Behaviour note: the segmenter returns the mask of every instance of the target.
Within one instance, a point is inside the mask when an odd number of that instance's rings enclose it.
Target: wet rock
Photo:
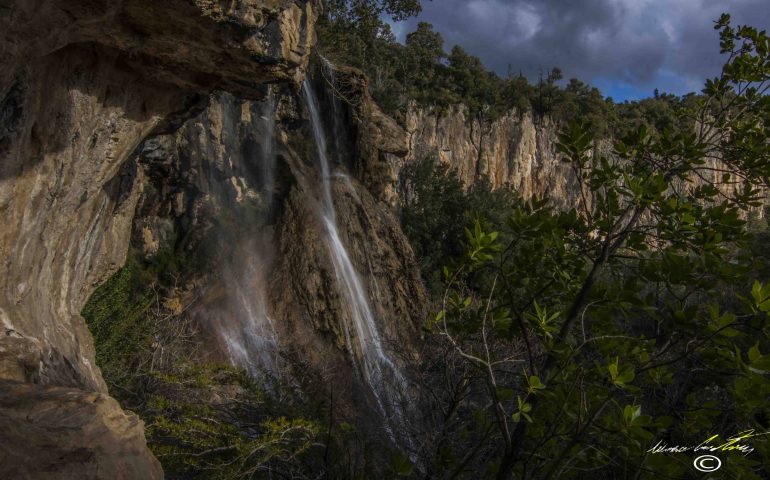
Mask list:
[[[218,2],[203,0],[148,1],[0,0],[0,42],[4,53],[0,73],[0,207],[5,223],[0,235],[0,318],[3,326],[40,341],[45,352],[40,369],[67,371],[68,384],[105,392],[105,386],[94,363],[92,341],[79,313],[90,293],[125,261],[135,207],[146,182],[143,170],[125,170],[127,160],[146,137],[176,127],[200,110],[201,94],[207,99],[210,89],[227,89],[257,100],[265,94],[264,82],[297,81],[304,75],[318,3],[304,0]],[[184,197],[177,197],[175,211],[185,212]],[[148,251],[153,251],[157,239],[148,237]]]

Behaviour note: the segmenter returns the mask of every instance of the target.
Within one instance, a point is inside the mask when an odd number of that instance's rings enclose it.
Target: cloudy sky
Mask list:
[[[489,68],[505,76],[510,65],[514,72],[522,72],[535,81],[540,70],[547,72],[553,66],[560,66],[566,78],[576,77],[600,88],[605,94],[618,100],[643,98],[651,95],[656,86],[662,91],[681,94],[700,90],[705,78],[717,75],[723,61],[719,54],[718,33],[713,30],[713,22],[724,12],[731,13],[734,23],[746,24],[770,30],[770,0],[427,0],[423,0],[423,13],[417,18],[393,25],[393,30],[402,42],[407,33],[413,31],[418,20],[430,22],[444,36],[446,52],[456,43],[481,58]]]

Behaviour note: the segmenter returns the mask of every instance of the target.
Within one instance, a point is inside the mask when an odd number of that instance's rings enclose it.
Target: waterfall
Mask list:
[[[277,159],[276,150],[275,120],[276,114],[275,95],[270,89],[268,95],[260,107],[255,113],[258,117],[258,126],[257,131],[261,133],[263,141],[260,148],[261,154],[261,158],[258,164],[260,176],[258,183],[261,192],[264,196],[264,203],[268,211],[273,209],[273,192],[275,177],[275,172]]]
[[[276,160],[275,117],[275,100],[271,91],[266,99],[250,108],[251,132],[256,138],[251,143],[233,142],[232,145],[239,147],[237,162],[233,163],[230,182],[223,182],[218,178],[209,178],[212,191],[224,212],[232,216],[230,223],[220,228],[218,233],[225,243],[233,246],[231,257],[223,263],[221,272],[223,299],[212,311],[205,312],[217,325],[215,329],[232,363],[247,370],[252,377],[278,376],[278,343],[273,321],[268,312],[266,274],[271,265],[273,253],[270,247],[270,236],[265,227],[273,209],[273,194]],[[235,128],[229,134],[236,138]],[[231,192],[234,187],[236,195]]]
[[[331,174],[327,154],[327,146],[325,133],[322,129],[318,103],[306,79],[303,83],[303,91],[311,116],[311,123],[316,144],[319,159],[322,182],[322,194],[323,212],[324,219],[328,218],[336,233],[336,215],[331,192]]]
[[[340,237],[336,219],[336,214],[331,191],[331,171],[329,162],[326,138],[319,112],[318,102],[306,78],[303,84],[303,92],[310,114],[322,179],[322,192],[321,219],[326,232],[330,254],[337,278],[342,288],[342,292],[346,300],[352,325],[346,324],[344,328],[345,338],[350,353],[374,395],[380,411],[387,416],[389,410],[401,417],[394,395],[405,383],[404,377],[385,351],[365,289]],[[390,401],[390,409],[383,403],[386,399]]]

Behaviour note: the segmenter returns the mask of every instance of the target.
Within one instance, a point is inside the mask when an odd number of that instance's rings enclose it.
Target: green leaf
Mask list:
[[[530,393],[534,393],[535,391],[545,389],[546,387],[541,381],[538,376],[532,376],[528,377],[528,384]]]
[[[759,359],[761,356],[761,354],[759,350],[759,342],[756,343],[756,344],[749,349],[748,353],[749,361],[752,363]]]
[[[758,310],[766,313],[770,312],[770,284],[764,285],[758,281],[755,281],[752,287],[751,294],[754,300],[755,305]]]
[[[751,363],[750,368],[756,370],[761,371],[764,373],[770,372],[770,355],[765,355],[758,358]]]
[[[641,405],[626,405],[623,412],[625,421],[627,425],[633,425],[634,421],[641,415]]]
[[[411,462],[407,456],[399,452],[396,452],[391,457],[391,465],[393,469],[398,477],[410,477],[413,473],[414,468]]]
[[[616,383],[621,384],[627,384],[633,381],[635,377],[635,373],[632,369],[628,369],[623,372],[617,376],[616,381]]]
[[[631,368],[627,368],[621,369],[619,366],[619,358],[616,356],[614,362],[608,365],[608,368],[612,382],[617,386],[623,388],[635,378],[635,371]]]

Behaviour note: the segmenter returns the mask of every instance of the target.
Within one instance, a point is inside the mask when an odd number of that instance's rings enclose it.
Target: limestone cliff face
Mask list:
[[[89,336],[78,314],[90,292],[123,262],[137,193],[142,184],[135,169],[124,163],[142,140],[157,130],[170,129],[203,98],[198,95],[216,87],[259,98],[264,95],[263,83],[295,79],[302,75],[312,37],[313,1],[260,1],[220,2],[186,1],[156,2],[135,0],[124,2],[80,2],[74,1],[2,2],[2,43],[8,55],[4,58],[0,88],[2,104],[0,207],[6,221],[0,237],[3,260],[0,270],[0,319],[7,335],[23,336],[42,350],[41,363],[23,366],[27,380],[105,390],[94,363]]]
[[[441,111],[431,108],[422,108],[413,104],[407,110],[404,127],[408,136],[408,154],[403,158],[390,157],[391,177],[396,180],[404,164],[432,156],[452,168],[467,187],[478,179],[487,178],[494,187],[510,186],[524,198],[548,198],[556,208],[579,208],[584,200],[589,206],[594,200],[586,184],[581,186],[570,164],[563,162],[556,148],[558,127],[547,117],[534,117],[531,112],[521,113],[513,110],[491,121],[474,118],[464,105],[456,105]],[[707,160],[713,172],[703,173],[679,184],[676,188],[685,188],[711,183],[730,196],[742,187],[736,183],[723,183],[720,172],[725,166],[719,159],[711,158]],[[595,144],[594,153],[612,157],[612,141],[600,138]],[[402,192],[395,186],[391,198],[397,199]],[[764,208],[758,207],[754,211],[762,218]]]
[[[329,242],[320,213],[322,185],[308,117],[302,97],[290,89],[274,89],[268,99],[254,102],[226,94],[213,95],[207,108],[183,124],[177,131],[149,138],[138,150],[134,162],[147,180],[139,200],[132,241],[136,249],[151,257],[160,248],[182,249],[192,258],[202,250],[213,252],[207,267],[189,279],[181,279],[187,296],[197,298],[188,313],[208,336],[206,355],[235,363],[259,375],[266,372],[307,389],[321,389],[322,400],[329,394],[323,387],[331,381],[347,415],[357,415],[367,410],[367,388],[357,370],[345,335],[352,315],[330,256]],[[341,239],[360,278],[387,349],[392,350],[403,364],[419,339],[419,324],[424,320],[426,299],[414,254],[390,206],[371,194],[364,180],[345,159],[357,159],[353,164],[365,163],[390,151],[389,141],[359,141],[355,135],[338,138],[335,147],[350,154],[333,164],[332,192]],[[342,120],[349,117],[347,106],[338,105]],[[330,107],[325,122],[331,127],[335,121]],[[351,131],[351,125],[340,125],[340,129]]]
[[[558,128],[547,118],[536,118],[529,112],[523,113],[513,110],[492,121],[482,120],[471,115],[464,105],[453,106],[444,112],[412,105],[408,110],[404,125],[408,135],[409,152],[405,161],[409,162],[432,156],[452,167],[467,186],[485,176],[494,187],[509,185],[524,198],[550,196],[557,206],[572,206],[577,200],[579,190],[575,176],[568,166],[561,161],[555,147]],[[394,164],[397,172],[399,164]]]
[[[204,106],[210,90],[225,89],[250,98],[263,98],[266,82],[297,81],[303,76],[311,44],[317,4],[314,0],[240,0],[231,2],[200,0],[172,0],[168,1],[0,0],[0,151],[0,209],[4,222],[0,237],[0,378],[104,392],[106,388],[95,362],[92,341],[79,313],[90,293],[124,262],[136,204],[143,187],[143,172],[128,160],[142,140],[156,133],[175,130],[182,121]],[[157,465],[146,450],[138,458],[153,473],[145,478],[160,477]],[[114,478],[118,472],[109,468],[79,478]],[[141,424],[129,422],[128,430],[141,437]],[[37,401],[30,392],[28,402]]]

